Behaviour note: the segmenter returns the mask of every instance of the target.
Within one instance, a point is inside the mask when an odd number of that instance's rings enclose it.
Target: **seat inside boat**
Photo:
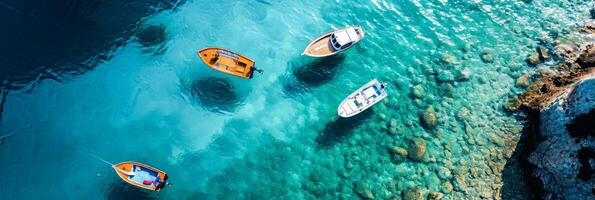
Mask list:
[[[216,66],[227,70],[230,67],[232,67],[236,65],[236,60],[233,59],[225,56],[221,56],[223,57],[219,57],[219,58],[215,64],[214,66]]]
[[[373,85],[363,90],[362,94],[366,97],[367,100],[374,99],[381,95],[381,90],[375,85]]]
[[[210,65],[214,65],[217,61],[218,60],[218,56],[216,55],[210,59],[209,63]]]
[[[240,73],[244,73],[247,65],[246,64],[246,63],[241,62],[237,62],[236,68],[235,71]]]
[[[130,180],[137,183],[142,184],[147,181],[149,181],[152,183],[149,185],[155,184],[155,181],[156,183],[158,179],[158,175],[157,173],[153,171],[148,169],[141,166],[136,166],[132,169],[134,169],[133,173],[135,174],[134,176],[130,176],[129,179]]]

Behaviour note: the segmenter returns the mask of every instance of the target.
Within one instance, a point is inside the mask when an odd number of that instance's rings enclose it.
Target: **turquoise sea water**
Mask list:
[[[146,19],[140,26],[161,26],[165,32],[165,41],[155,46],[132,39],[123,46],[108,53],[110,59],[87,73],[75,76],[56,74],[57,79],[34,82],[21,90],[7,92],[0,127],[2,135],[15,134],[0,143],[0,163],[4,164],[0,173],[0,199],[117,199],[137,197],[168,199],[355,199],[359,191],[371,192],[378,199],[399,198],[407,188],[420,187],[425,192],[444,191],[451,200],[467,196],[477,197],[487,189],[493,196],[501,185],[500,170],[492,168],[504,164],[507,150],[514,147],[523,123],[502,109],[503,102],[523,90],[515,85],[515,79],[524,73],[536,70],[526,67],[524,59],[541,41],[554,39],[588,16],[588,1],[571,1],[537,0],[527,3],[520,1],[316,1],[197,1],[186,2],[174,12],[166,11]],[[157,193],[149,193],[125,185],[108,166],[92,156],[96,154],[114,163],[131,160],[145,163],[168,172],[174,186]],[[366,38],[355,47],[342,55],[326,59],[311,59],[299,55],[309,40],[330,29],[359,24],[366,32]],[[250,80],[226,76],[206,67],[196,55],[196,50],[209,46],[221,46],[251,57],[265,73]],[[344,96],[374,78],[387,82],[389,97],[358,117],[348,120],[336,119],[336,108]],[[425,141],[427,151],[420,162],[390,153],[393,147],[409,148],[415,138]],[[420,119],[432,109],[437,120],[434,128],[426,127]],[[445,192],[444,182],[460,182],[461,176],[469,189],[455,183],[455,191]],[[456,171],[462,168],[475,168],[486,172],[484,177]],[[443,174],[444,168],[458,175]]]

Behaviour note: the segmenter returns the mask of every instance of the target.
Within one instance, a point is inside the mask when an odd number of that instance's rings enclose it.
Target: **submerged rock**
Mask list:
[[[445,70],[441,70],[436,78],[439,82],[451,82],[455,80],[455,78],[453,74],[449,71]]]
[[[430,192],[428,198],[430,200],[439,200],[443,198],[444,196],[445,195],[439,192]]]
[[[545,47],[541,46],[539,46],[538,49],[539,54],[541,59],[546,61],[551,59],[549,58],[551,58],[548,51]]]
[[[483,198],[488,199],[492,199],[492,191],[490,189],[486,188],[484,189],[482,189],[480,195]]]
[[[449,97],[453,97],[455,92],[455,88],[453,87],[451,83],[443,83],[445,84],[441,84],[440,89],[441,87],[441,90],[445,95]]]
[[[517,78],[515,82],[516,86],[523,87],[528,87],[530,85],[530,81],[531,75],[530,73],[526,73]]]
[[[493,54],[491,50],[484,50],[481,54],[481,58],[484,63],[493,63],[494,61],[494,59]]]
[[[423,86],[419,85],[417,85],[413,87],[412,95],[416,98],[423,98],[421,97],[425,96],[425,92]]]
[[[450,178],[452,177],[452,173],[451,172],[448,168],[444,167],[438,167],[436,170],[438,177],[445,180]]]
[[[374,199],[375,197],[369,188],[368,184],[365,182],[361,180],[354,183],[354,189],[359,196],[365,199]]]
[[[450,65],[454,65],[459,64],[459,63],[458,59],[454,56],[450,54],[446,53],[444,53],[440,59],[440,64],[447,66]]]
[[[436,114],[432,106],[430,106],[426,108],[422,116],[422,122],[425,127],[429,128],[433,128],[435,127],[437,123],[437,119]]]
[[[425,196],[423,191],[421,188],[417,187],[413,188],[410,188],[403,192],[403,199],[406,200],[425,200]]]
[[[528,63],[531,65],[536,65],[540,63],[540,58],[539,53],[535,52],[534,52],[530,54],[529,55],[526,60],[527,60],[527,64]]]
[[[455,175],[455,179],[454,185],[456,190],[464,192],[466,192],[467,188],[467,185],[465,177],[462,175]]]
[[[470,111],[465,107],[461,107],[457,113],[457,118],[461,121],[466,121],[470,113]]]
[[[404,157],[408,156],[408,151],[405,149],[401,147],[395,146],[391,147],[390,150],[391,152],[400,156],[404,156]]]
[[[471,76],[472,72],[470,68],[464,68],[464,69],[460,71],[457,77],[457,81],[464,81],[468,80]]]
[[[409,158],[410,158],[415,161],[422,161],[426,151],[426,143],[424,139],[420,138],[413,138],[411,141],[410,145],[409,143],[408,154]]]
[[[452,192],[454,188],[453,187],[452,183],[449,181],[445,181],[444,183],[443,181],[442,188],[442,192],[447,193],[447,194]]]

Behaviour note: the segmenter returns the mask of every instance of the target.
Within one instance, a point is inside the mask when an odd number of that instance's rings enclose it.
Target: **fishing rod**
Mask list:
[[[125,174],[129,176],[132,176],[137,175],[133,172],[130,172],[120,169],[115,166],[116,165],[102,158],[95,154],[89,153],[93,156],[99,160],[109,165],[114,169]]]

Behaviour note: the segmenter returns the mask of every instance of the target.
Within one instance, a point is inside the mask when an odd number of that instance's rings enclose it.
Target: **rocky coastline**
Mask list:
[[[587,20],[582,27],[571,33],[569,38],[581,38],[574,43],[558,40],[552,43],[553,49],[539,47],[536,52],[528,56],[527,61],[529,65],[536,65],[545,60],[552,59],[556,61],[553,67],[540,69],[536,76],[534,82],[528,83],[533,75],[521,76],[517,81],[517,85],[528,87],[525,93],[516,98],[511,99],[505,108],[509,110],[521,110],[527,115],[528,123],[525,133],[526,140],[521,142],[524,147],[518,159],[525,163],[526,179],[533,181],[535,197],[543,199],[595,199],[595,178],[594,174],[595,164],[595,128],[593,124],[595,117],[595,20]],[[554,55],[549,55],[550,50]]]

